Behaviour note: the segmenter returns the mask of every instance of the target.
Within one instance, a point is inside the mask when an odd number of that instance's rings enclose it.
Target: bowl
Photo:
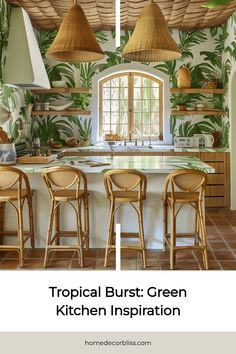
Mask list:
[[[202,110],[206,108],[206,105],[204,104],[199,104],[201,103],[197,104],[196,105],[196,109],[198,110]]]
[[[51,145],[53,149],[61,149],[63,145],[61,144],[63,143],[57,142],[53,142],[55,143],[51,143],[53,144]]]
[[[60,100],[56,101],[50,103],[50,108],[51,110],[60,111],[65,110],[73,105],[73,101],[65,101]]]
[[[74,147],[79,146],[79,139],[78,139],[74,137],[71,137],[66,140],[66,144],[71,147]]]
[[[56,88],[62,88],[66,87],[66,83],[65,80],[59,80],[55,81],[52,81],[52,86]]]

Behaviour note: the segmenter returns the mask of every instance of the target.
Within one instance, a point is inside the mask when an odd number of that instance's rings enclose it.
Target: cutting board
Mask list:
[[[3,127],[0,127],[0,142],[4,144],[10,143],[9,142],[9,141],[7,133],[1,128]]]
[[[52,156],[23,156],[18,158],[17,161],[18,163],[25,164],[46,164],[51,162],[57,159],[55,155],[50,155]]]

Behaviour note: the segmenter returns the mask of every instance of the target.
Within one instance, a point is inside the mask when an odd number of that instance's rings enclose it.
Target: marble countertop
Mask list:
[[[102,173],[109,169],[136,169],[145,173],[167,174],[175,170],[182,169],[197,169],[202,170],[208,173],[215,173],[215,169],[195,157],[177,156],[124,156],[105,157],[101,156],[97,157],[93,156],[92,158],[80,157],[64,157],[45,165],[37,164],[17,164],[17,167],[28,173],[42,173],[46,168],[54,166],[67,165],[79,168],[86,173]],[[90,167],[90,162],[96,164],[104,163],[108,165]]]
[[[116,152],[114,153],[127,152],[133,153],[138,152],[150,153],[161,152],[230,152],[230,150],[226,148],[176,148],[175,146],[167,145],[160,145],[156,146],[154,145],[150,147],[146,146],[117,146],[110,148],[112,147],[106,146],[91,146],[71,148],[66,148],[61,151],[65,151],[76,152],[87,153],[85,152],[92,153],[90,152],[97,153],[109,153]]]

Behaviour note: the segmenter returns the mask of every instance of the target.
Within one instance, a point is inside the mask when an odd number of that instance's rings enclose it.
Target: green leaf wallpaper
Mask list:
[[[170,131],[173,136],[191,136],[196,133],[212,133],[217,132],[220,136],[220,147],[228,147],[230,123],[228,116],[229,110],[228,103],[228,85],[232,62],[236,60],[236,42],[235,38],[236,28],[236,15],[233,15],[229,21],[224,25],[209,29],[192,31],[173,30],[172,34],[181,49],[182,56],[179,60],[160,63],[142,63],[156,69],[157,77],[160,72],[166,74],[169,87],[177,87],[176,71],[184,64],[190,71],[192,87],[202,87],[204,80],[217,80],[218,87],[224,87],[226,91],[225,95],[204,95],[200,94],[188,95],[188,104],[205,103],[210,107],[226,111],[225,117],[217,116],[170,116]],[[111,67],[115,67],[128,61],[122,58],[122,51],[131,35],[130,31],[121,31],[121,44],[119,48],[115,48],[115,31],[102,31],[95,34],[105,53],[105,59],[99,62],[71,64],[51,62],[45,59],[45,65],[50,81],[57,80],[61,78],[66,81],[68,87],[79,86],[92,87],[93,76]],[[79,117],[46,117],[32,117],[31,132],[34,136],[39,135],[43,138],[50,136],[63,140],[70,135],[79,135],[87,140],[91,139],[93,123],[98,117],[87,118]],[[13,118],[8,129],[17,137],[16,123],[20,113],[26,121],[30,118],[22,113],[36,100],[41,98],[33,96],[28,92],[21,93],[11,90],[6,93],[1,84],[0,93],[0,100],[8,103],[13,112]],[[10,8],[4,0],[0,0],[0,25],[1,29],[0,38],[1,43],[0,50],[0,78],[2,83],[2,72],[4,65],[8,33]],[[57,32],[40,31],[36,30],[36,35],[41,52],[43,56],[54,39]],[[73,96],[73,103],[85,109],[90,109],[91,95],[79,94]],[[55,94],[41,99],[50,100],[60,99],[63,95]],[[171,95],[171,105],[176,107],[176,95]],[[26,95],[31,96],[30,100],[25,99]]]

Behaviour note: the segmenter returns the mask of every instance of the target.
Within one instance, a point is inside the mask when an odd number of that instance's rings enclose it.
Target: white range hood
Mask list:
[[[8,46],[6,56],[6,62],[4,72],[4,84],[28,89],[37,88],[50,88],[50,85],[46,71],[34,32],[30,19],[27,13],[23,8],[17,7],[13,7],[11,11],[10,29],[9,33]]]

